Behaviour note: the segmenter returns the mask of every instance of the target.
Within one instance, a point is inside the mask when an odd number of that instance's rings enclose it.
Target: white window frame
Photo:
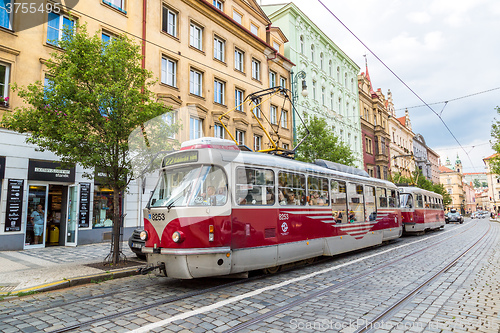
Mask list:
[[[276,83],[277,75],[275,72],[271,71],[269,71],[269,87],[271,88],[276,87]]]
[[[0,66],[5,67],[5,74],[3,78],[3,86],[0,86],[0,97],[4,97],[3,98],[0,102],[3,103],[5,98],[5,97],[9,97],[9,87],[10,69],[10,65],[5,63],[1,63],[0,61]]]
[[[238,143],[238,145],[245,145],[245,131],[242,131],[237,129],[235,132],[235,138]]]
[[[270,108],[270,120],[271,124],[277,124],[277,107],[273,105],[271,105]]]
[[[311,62],[314,63],[315,59],[314,60],[315,56],[315,48],[313,43],[311,46]]]
[[[256,100],[254,104],[253,100],[252,103],[256,106],[253,108],[253,112],[256,117],[261,118],[261,105],[258,105],[263,101],[260,98]]]
[[[259,27],[255,25],[252,22],[250,27],[251,33],[253,33],[254,35],[258,35]]]
[[[203,119],[198,118],[194,117],[190,117],[190,140],[197,139],[203,137]]]
[[[258,60],[254,59],[252,59],[252,78],[257,80],[260,81],[260,63]]]
[[[262,138],[262,137],[258,135],[254,135],[254,151],[258,151],[261,150]]]
[[[190,46],[191,46],[199,50],[203,50],[203,27],[202,27],[195,23],[191,22],[190,25]]]
[[[286,86],[287,82],[286,78],[285,78],[281,76],[280,77],[280,87],[284,88],[288,88]]]
[[[233,20],[235,21],[241,25],[242,23],[242,21],[243,15],[238,12],[237,11],[233,9]]]
[[[281,127],[284,128],[288,128],[288,111],[284,110],[282,110],[281,113]]]
[[[213,3],[214,7],[215,7],[221,11],[223,11],[224,7],[224,2],[219,0],[213,0]]]
[[[222,62],[225,62],[225,41],[222,39],[216,36],[214,38],[214,58]]]
[[[243,106],[244,92],[243,90],[236,88],[235,89],[235,106],[236,110],[243,112],[244,112]]]
[[[171,59],[167,57],[162,57],[161,64],[161,83],[174,87],[177,87],[176,81],[177,77],[176,72],[177,74],[177,61]],[[171,65],[173,66],[168,66]]]
[[[203,73],[200,72],[194,69],[190,69],[190,93],[198,96],[202,96],[203,88]]]
[[[54,12],[52,13],[59,16],[59,26],[57,30],[58,32],[57,43],[54,42],[56,41],[50,40],[48,35],[49,33],[48,29],[52,29],[48,26],[48,21],[47,24],[47,31],[46,40],[47,44],[52,45],[54,45],[58,46],[63,37],[64,27],[64,18],[68,19],[69,20],[73,23],[73,27],[77,26],[76,25],[76,20],[71,18],[67,15],[62,13],[56,13]]]
[[[280,51],[280,44],[274,41],[273,42],[273,48],[275,48],[279,53]]]
[[[7,13],[7,8],[5,7],[1,7],[0,5],[0,11],[4,11],[5,13],[8,17],[8,26],[2,26],[2,27],[7,29],[12,30],[12,23],[14,10],[12,9],[16,8],[14,6],[14,0],[11,0],[7,3],[10,4],[10,13]]]
[[[214,127],[214,137],[224,139],[225,135],[225,131],[223,126],[219,124],[215,124]]]
[[[113,7],[118,9],[122,11],[125,11],[125,0],[104,0],[104,2],[112,6]]]
[[[177,37],[177,29],[178,17],[178,13],[174,11],[167,6],[163,4],[162,11],[162,31],[174,37]],[[166,26],[167,30],[163,30],[163,26]],[[165,20],[166,18],[167,22],[165,23],[164,19]],[[165,9],[166,11],[166,15],[164,15],[165,13]]]
[[[235,65],[235,69],[241,72],[245,71],[244,70],[244,52],[238,49],[235,49],[235,53],[234,54],[235,58],[234,61]]]
[[[225,82],[222,81],[217,79],[214,79],[214,102],[220,104],[224,105],[225,103]]]

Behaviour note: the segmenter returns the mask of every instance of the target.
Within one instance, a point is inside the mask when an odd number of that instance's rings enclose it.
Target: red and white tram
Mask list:
[[[404,233],[421,232],[433,229],[438,229],[444,227],[445,223],[445,219],[443,205],[443,199],[441,195],[436,193],[419,188],[418,187],[407,187],[400,187],[401,204],[401,208],[403,220]]]
[[[144,224],[146,244],[142,251],[147,254],[148,265],[157,265],[170,277],[184,279],[235,274],[260,269],[276,270],[280,265],[324,255],[333,255],[379,244],[385,241],[398,238],[402,233],[402,220],[397,187],[390,182],[370,177],[365,171],[321,160],[315,164],[305,163],[268,154],[242,151],[232,141],[213,138],[204,138],[183,143],[180,151],[168,155],[163,158],[159,181],[144,211]]]

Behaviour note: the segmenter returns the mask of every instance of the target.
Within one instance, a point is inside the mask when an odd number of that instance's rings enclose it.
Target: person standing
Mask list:
[[[40,238],[43,236],[44,224],[44,214],[43,207],[41,204],[37,204],[37,209],[33,211],[31,215],[34,231],[34,244],[38,244],[43,243],[43,238]]]

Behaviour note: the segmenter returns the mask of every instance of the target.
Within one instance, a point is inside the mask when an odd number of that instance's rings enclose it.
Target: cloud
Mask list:
[[[408,16],[407,16],[410,21],[419,24],[424,24],[430,22],[431,18],[429,14],[425,12],[411,12],[413,13],[409,13]]]

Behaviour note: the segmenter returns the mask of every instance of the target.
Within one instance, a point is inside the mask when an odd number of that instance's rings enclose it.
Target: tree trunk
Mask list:
[[[113,239],[111,253],[112,251],[112,261],[114,265],[118,264],[120,260],[120,243],[121,239],[120,238],[122,226],[121,209],[120,200],[121,196],[120,189],[113,187],[113,235],[112,234]]]

